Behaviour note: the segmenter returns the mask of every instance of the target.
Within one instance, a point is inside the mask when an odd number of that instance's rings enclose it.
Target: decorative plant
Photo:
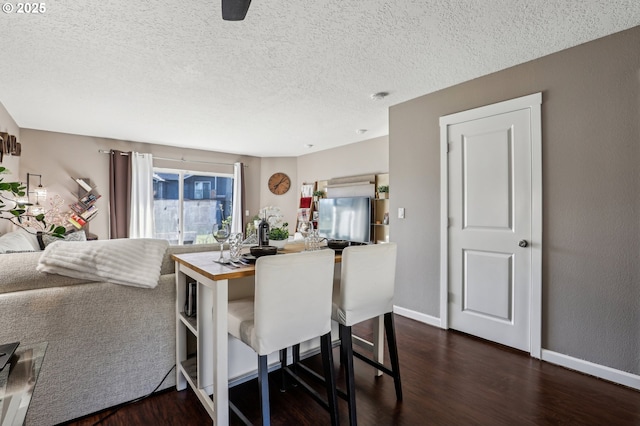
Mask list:
[[[22,201],[26,195],[25,188],[21,182],[5,182],[0,177],[0,219],[8,220],[14,224],[30,232],[30,227],[25,226],[25,222],[35,222],[42,227],[43,232],[58,237],[62,238],[66,232],[66,228],[62,226],[56,226],[55,224],[47,225],[44,213],[34,215],[28,212],[28,207],[32,204]],[[7,174],[8,170],[4,167],[0,166],[0,174]]]
[[[284,222],[280,227],[274,227],[270,229],[269,234],[269,239],[274,240],[283,240],[288,239],[289,235],[288,227],[288,223]]]
[[[378,186],[378,192],[381,193],[388,193],[389,191],[389,186],[387,185],[382,185]]]
[[[323,198],[325,194],[325,192],[321,190],[316,190],[318,191],[314,191],[313,194],[314,197]]]

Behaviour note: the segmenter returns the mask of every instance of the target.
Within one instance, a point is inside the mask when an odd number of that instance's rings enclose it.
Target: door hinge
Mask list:
[[[447,153],[450,153],[452,150],[453,146],[452,142],[448,142],[447,145]]]

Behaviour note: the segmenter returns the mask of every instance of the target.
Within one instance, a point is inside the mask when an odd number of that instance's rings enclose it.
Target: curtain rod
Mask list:
[[[159,157],[153,156],[153,159],[168,161],[173,161],[187,163],[197,163],[201,164],[220,165],[224,165],[233,166],[235,163],[213,162],[209,161],[193,160],[185,160],[184,158],[180,159],[163,157]],[[98,153],[109,154],[112,152],[109,150],[105,150],[99,149]],[[127,152],[120,152],[121,155],[127,156],[130,154]],[[244,168],[248,168],[248,165],[244,164]]]

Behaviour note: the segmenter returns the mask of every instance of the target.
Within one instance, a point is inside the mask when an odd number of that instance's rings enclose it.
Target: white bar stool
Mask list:
[[[353,360],[354,356],[393,377],[397,400],[402,401],[402,391],[393,313],[393,301],[395,281],[397,247],[395,243],[348,246],[342,252],[341,277],[339,282],[334,283],[333,306],[332,319],[338,322],[341,342],[341,360],[345,367],[347,391],[345,396],[348,402],[350,425],[357,425]],[[387,339],[391,369],[353,350],[352,337],[352,325],[384,314],[385,335]]]
[[[228,307],[228,330],[231,335],[239,339],[258,353],[258,377],[263,425],[270,425],[270,419],[267,354],[277,351],[281,351],[283,373],[287,373],[307,390],[311,392],[313,397],[329,411],[332,425],[338,425],[338,411],[331,345],[331,321],[334,260],[335,253],[333,249],[284,255],[265,256],[257,259],[255,277],[255,297],[230,301]],[[321,348],[328,402],[323,401],[318,394],[305,384],[286,364],[286,348],[314,338],[321,336]],[[250,424],[246,418],[230,400],[230,409],[246,423]]]

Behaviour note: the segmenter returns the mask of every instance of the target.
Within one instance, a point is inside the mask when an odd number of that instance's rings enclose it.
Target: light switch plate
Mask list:
[[[405,217],[405,208],[401,207],[399,208],[398,209],[398,218],[400,219],[404,219]]]

